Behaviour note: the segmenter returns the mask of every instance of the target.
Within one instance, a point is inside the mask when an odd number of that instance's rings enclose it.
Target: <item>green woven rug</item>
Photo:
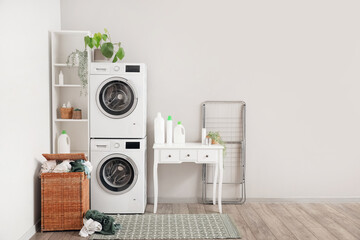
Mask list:
[[[116,223],[120,223],[120,230],[114,235],[106,235],[96,234],[92,235],[90,239],[172,239],[237,239],[241,238],[235,226],[227,214],[147,214],[143,215],[120,215],[114,216]]]

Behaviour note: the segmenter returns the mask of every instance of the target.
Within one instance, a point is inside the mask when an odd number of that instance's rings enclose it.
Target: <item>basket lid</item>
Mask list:
[[[72,153],[68,154],[42,154],[48,161],[51,160],[82,160],[80,159],[87,161],[87,159],[85,155],[85,153]]]

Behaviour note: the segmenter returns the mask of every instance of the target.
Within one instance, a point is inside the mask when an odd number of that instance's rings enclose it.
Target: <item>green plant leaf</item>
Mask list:
[[[108,33],[108,32],[107,28],[104,28],[104,32],[107,33]]]
[[[112,62],[114,63],[118,61],[118,59],[116,55],[115,54],[113,61]]]
[[[106,58],[110,58],[112,57],[114,52],[113,53],[114,48],[112,43],[110,42],[106,42],[108,43],[103,43],[101,47],[101,51],[104,57],[105,56]]]
[[[92,49],[94,47],[93,38],[89,37],[90,36],[85,36],[84,39],[85,43],[85,47],[87,45],[88,46]]]
[[[85,36],[84,39],[85,45],[88,45],[90,41],[90,37],[89,36]]]
[[[93,38],[95,41],[94,45],[98,48],[99,48],[101,40],[102,40],[102,34],[100,33],[95,33]]]
[[[116,54],[116,57],[120,59],[121,60],[124,58],[125,54],[124,49],[121,47],[120,47]]]
[[[102,38],[105,42],[106,41],[108,37],[107,34],[102,34]]]

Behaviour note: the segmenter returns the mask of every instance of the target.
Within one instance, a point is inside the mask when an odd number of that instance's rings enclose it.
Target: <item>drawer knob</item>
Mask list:
[[[168,155],[169,158],[171,158],[171,155]]]
[[[190,154],[187,154],[187,157],[190,157]]]
[[[207,158],[210,156],[206,155],[206,159]]]

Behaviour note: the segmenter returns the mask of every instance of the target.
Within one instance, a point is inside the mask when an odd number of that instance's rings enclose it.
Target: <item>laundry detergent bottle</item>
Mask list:
[[[162,144],[166,143],[165,142],[165,131],[164,120],[162,117],[160,112],[158,112],[156,117],[154,120],[154,137],[155,143]]]
[[[173,132],[173,130],[172,117],[170,116],[169,115],[166,123],[166,143],[168,144],[172,144]]]
[[[185,128],[182,126],[180,120],[177,125],[174,129],[174,143],[177,144],[184,144],[185,142]]]
[[[63,130],[61,134],[58,138],[58,153],[70,153],[70,139],[65,130]]]

